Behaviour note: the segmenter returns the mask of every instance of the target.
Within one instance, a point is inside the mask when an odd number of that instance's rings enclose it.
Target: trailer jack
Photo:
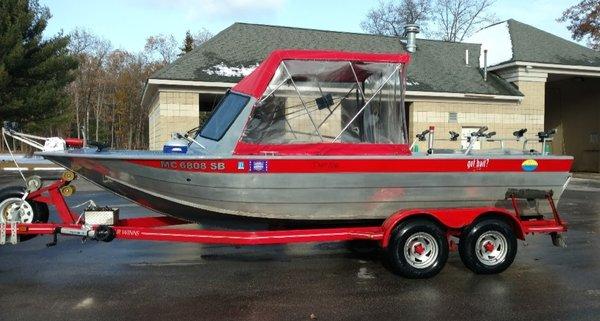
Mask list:
[[[561,233],[555,232],[550,233],[553,245],[557,247],[566,248],[567,246],[566,241],[566,237]]]

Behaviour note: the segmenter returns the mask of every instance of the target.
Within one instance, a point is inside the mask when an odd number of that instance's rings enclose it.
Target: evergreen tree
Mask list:
[[[180,48],[182,52],[178,55],[181,56],[193,50],[194,48],[194,40],[189,30],[187,32],[186,30],[186,35],[184,39],[183,47]]]
[[[51,15],[47,8],[39,5],[38,0],[1,0],[0,5],[0,119],[20,122],[23,126],[31,128],[42,128],[65,116],[65,110],[68,105],[68,99],[64,89],[73,79],[72,70],[78,67],[76,60],[69,55],[67,49],[69,38],[61,34],[44,39],[42,34]]]

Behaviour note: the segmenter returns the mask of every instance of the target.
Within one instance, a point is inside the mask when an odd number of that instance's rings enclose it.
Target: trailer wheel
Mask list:
[[[485,219],[476,223],[461,235],[459,243],[459,252],[462,262],[472,271],[479,274],[492,274],[499,273],[507,269],[513,262],[517,252],[517,239],[512,227],[503,220],[495,219]]]
[[[12,186],[0,189],[0,223],[5,223],[9,221],[16,221],[20,223],[47,223],[49,218],[49,213],[48,206],[44,203],[21,199],[25,192],[25,188],[20,186]],[[33,238],[37,235],[19,235],[19,241],[25,241]]]
[[[395,273],[407,278],[429,278],[439,273],[447,261],[449,248],[448,243],[443,230],[436,224],[430,221],[418,219],[420,220],[411,220],[400,223],[393,231],[387,250],[387,255],[390,266]]]

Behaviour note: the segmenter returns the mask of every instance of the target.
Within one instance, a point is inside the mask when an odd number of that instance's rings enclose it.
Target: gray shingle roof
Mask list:
[[[341,32],[241,23],[235,23],[221,32],[205,43],[156,73],[151,78],[164,79],[191,80],[213,82],[238,82],[240,78],[219,76],[215,74],[209,74],[203,71],[222,63],[230,67],[249,66],[261,61],[274,49],[323,49],[370,52],[405,52],[404,46],[398,38],[394,37],[355,33]],[[432,40],[418,39],[416,52],[408,69],[409,90],[436,92],[444,92],[523,96],[520,92],[507,82],[493,75],[484,83],[478,64],[480,45],[465,43],[452,43]],[[465,65],[465,52],[468,48],[470,66]]]
[[[570,65],[593,66],[600,66],[600,53],[593,50],[531,26],[512,19],[508,20],[509,32],[513,48],[513,56],[511,61],[520,61]]]

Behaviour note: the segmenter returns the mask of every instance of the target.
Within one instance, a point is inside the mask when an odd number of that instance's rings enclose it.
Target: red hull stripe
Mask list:
[[[128,162],[149,167],[180,171],[197,172],[246,173],[397,173],[420,172],[526,172],[521,164],[529,159],[435,159],[430,159],[336,159],[318,160],[296,159],[228,159],[198,160],[128,160]],[[532,172],[569,172],[572,164],[572,159],[537,159],[538,166]]]

